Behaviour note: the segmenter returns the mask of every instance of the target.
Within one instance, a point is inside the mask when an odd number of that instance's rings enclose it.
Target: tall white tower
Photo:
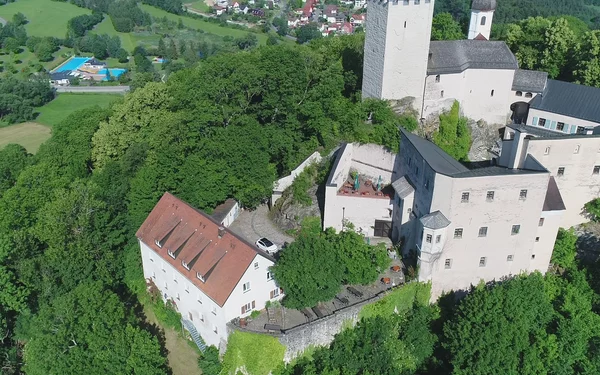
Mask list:
[[[486,40],[490,39],[492,21],[495,9],[496,9],[496,0],[473,0],[471,14],[468,36],[468,39],[476,39],[480,33]]]
[[[362,94],[363,98],[373,98],[398,100],[408,97],[414,97],[414,107],[419,110],[423,99],[434,5],[434,0],[368,0],[365,43]]]

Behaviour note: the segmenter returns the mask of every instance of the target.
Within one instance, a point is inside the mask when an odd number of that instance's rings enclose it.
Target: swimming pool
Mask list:
[[[73,57],[57,69],[56,68],[55,72],[71,71],[75,71],[87,61],[91,58],[89,57]]]
[[[118,79],[121,75],[128,71],[126,70],[128,69],[118,68],[112,68],[106,69],[106,68],[99,71],[98,70],[98,74],[105,75],[107,74],[107,69],[110,73],[110,76],[114,79]],[[106,81],[107,81],[109,77],[105,77],[101,80]]]

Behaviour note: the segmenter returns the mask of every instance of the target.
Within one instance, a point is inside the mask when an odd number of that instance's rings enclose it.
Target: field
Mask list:
[[[90,10],[84,9],[65,2],[57,2],[49,0],[20,0],[15,2],[0,6],[0,16],[10,22],[13,15],[19,12],[23,13],[29,22],[25,27],[29,36],[51,36],[59,38],[64,38],[67,30],[67,21],[76,16],[84,14],[91,14]]]
[[[117,32],[114,28],[109,16],[106,15],[102,22],[91,31],[96,34],[107,34],[113,36],[117,36],[120,38],[122,47],[129,52],[132,52],[137,45],[157,45],[161,35],[143,35],[139,33],[127,33]]]
[[[222,36],[230,36],[236,38],[245,36],[249,31],[219,26],[218,24],[189,17],[176,15],[148,5],[140,4],[140,7],[154,17],[160,18],[167,17],[169,20],[177,22],[180,18],[186,27],[202,30],[206,32]],[[265,44],[267,39],[267,35],[263,33],[256,33],[256,35],[260,44]]]
[[[202,12],[209,13],[211,8],[208,6],[204,0],[199,0],[201,1],[192,2],[194,3],[185,4],[186,7],[192,9]]]
[[[28,152],[35,153],[38,149],[40,145],[50,137],[51,130],[49,127],[33,122],[21,123],[23,124],[13,125],[8,127],[0,128],[0,149],[9,144],[15,143],[20,144],[26,148]]]
[[[121,95],[111,94],[79,94],[61,93],[54,100],[38,109],[40,114],[36,120],[39,123],[50,126],[55,126],[71,114],[76,111],[92,106],[98,105],[102,107],[106,107],[112,102],[121,98]]]

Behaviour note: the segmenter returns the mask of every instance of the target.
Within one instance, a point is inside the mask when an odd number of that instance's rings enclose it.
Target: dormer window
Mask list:
[[[170,249],[167,251],[169,256],[174,259],[175,259],[175,255]]]
[[[155,244],[160,248],[162,248],[162,245],[159,240],[155,240]]]
[[[203,282],[205,282],[205,280],[203,276],[198,272],[197,273],[197,278]]]
[[[188,265],[185,261],[182,261],[182,266],[189,271],[190,269]]]

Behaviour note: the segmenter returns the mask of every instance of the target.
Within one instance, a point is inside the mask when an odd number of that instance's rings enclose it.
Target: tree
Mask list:
[[[12,17],[12,23],[16,26],[20,26],[24,25],[28,22],[26,17],[23,13],[19,12],[17,13],[15,13]]]
[[[575,259],[577,251],[576,243],[578,238],[572,229],[567,230],[560,228],[555,242],[552,257],[552,263],[563,268],[572,269],[576,267]]]
[[[54,47],[49,41],[45,40],[40,41],[35,47],[35,53],[37,58],[41,61],[50,61],[54,58],[53,54],[54,50]]]
[[[466,118],[459,117],[459,106],[458,102],[455,102],[449,112],[440,115],[440,123],[439,130],[433,134],[433,142],[455,159],[464,161],[468,160],[468,154],[471,144],[471,135],[468,127]]]
[[[0,150],[0,198],[4,192],[14,185],[21,171],[29,164],[31,155],[27,153],[26,149],[23,146],[15,144],[9,144]]]
[[[4,49],[10,53],[18,53],[20,49],[20,45],[18,40],[14,38],[10,37],[7,38],[6,37],[2,43],[3,50]]]
[[[275,35],[271,34],[269,34],[266,44],[269,45],[275,45],[279,44],[279,40]]]
[[[165,43],[164,38],[161,37],[159,40],[157,50],[157,54],[160,56],[166,56],[166,54],[167,52]]]
[[[314,23],[309,23],[298,28],[296,34],[297,39],[297,43],[302,44],[306,43],[314,39],[322,38],[322,35],[318,28],[318,26]]]
[[[240,48],[238,49],[244,50],[249,49],[254,47],[258,44],[258,40],[256,35],[253,33],[247,33],[246,36],[235,39],[235,44]]]
[[[166,47],[166,56],[169,60],[173,60],[177,59],[178,56],[177,47],[173,39],[169,39],[169,42],[167,46]]]
[[[431,40],[459,40],[464,39],[464,35],[461,29],[460,24],[453,19],[451,13],[438,13],[433,19],[431,35]]]
[[[222,366],[219,359],[219,350],[213,346],[208,346],[205,350],[200,356],[198,360],[198,364],[204,375],[217,375],[221,374]]]

